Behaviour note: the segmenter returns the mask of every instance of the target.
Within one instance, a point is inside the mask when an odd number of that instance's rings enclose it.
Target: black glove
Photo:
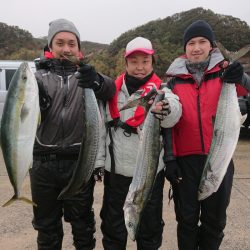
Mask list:
[[[163,120],[171,113],[171,108],[167,99],[165,99],[161,101],[162,103],[162,110],[157,111],[153,111],[152,109],[151,113],[153,113],[155,117],[156,118],[162,121]]]
[[[235,61],[226,68],[222,76],[222,80],[227,83],[237,83],[241,84],[242,83],[242,79],[244,72],[243,67],[240,63]]]
[[[84,64],[78,70],[79,73],[76,76],[76,77],[79,81],[78,82],[78,86],[82,88],[90,88],[94,90],[94,91],[98,91],[101,88],[102,84],[102,80],[100,76],[97,73],[94,67],[90,65]]]
[[[102,177],[104,176],[104,167],[97,167],[99,168],[95,168],[93,172],[93,174],[95,181],[100,182],[102,181]]]
[[[181,171],[176,160],[173,160],[166,163],[165,172],[165,176],[168,181],[172,184],[177,184],[181,181],[182,177]]]

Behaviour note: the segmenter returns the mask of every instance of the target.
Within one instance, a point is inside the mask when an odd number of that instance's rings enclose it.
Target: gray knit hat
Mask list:
[[[52,40],[57,33],[62,32],[70,32],[76,35],[76,37],[78,41],[79,48],[80,50],[80,34],[73,23],[72,22],[65,19],[58,19],[49,23],[48,40],[48,46],[50,46],[52,41]]]

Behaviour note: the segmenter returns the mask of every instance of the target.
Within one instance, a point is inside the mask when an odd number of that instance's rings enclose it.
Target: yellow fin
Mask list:
[[[29,113],[29,108],[28,108],[26,104],[25,106],[25,102],[23,106],[22,105],[20,116],[21,122],[25,122],[24,121],[28,115]]]
[[[17,200],[21,200],[27,203],[37,207],[37,204],[32,201],[29,199],[25,197],[21,197],[17,198],[16,195],[15,196],[14,194],[12,198],[2,205],[2,207],[5,207],[11,204],[15,201]]]

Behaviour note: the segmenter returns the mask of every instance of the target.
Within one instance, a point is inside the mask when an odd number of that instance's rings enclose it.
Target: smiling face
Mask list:
[[[142,79],[150,74],[153,70],[153,59],[152,55],[149,55],[145,53],[141,52],[134,52],[126,58],[126,70],[128,74],[139,79]]]
[[[196,63],[204,61],[208,58],[209,54],[212,49],[211,43],[210,42],[207,38],[203,37],[196,37],[189,40],[186,45],[186,55],[189,61],[192,62]]]
[[[79,57],[80,52],[76,35],[70,32],[59,32],[54,36],[50,49],[52,52],[55,58],[59,59],[63,59],[63,57],[62,55],[68,56],[72,56]]]

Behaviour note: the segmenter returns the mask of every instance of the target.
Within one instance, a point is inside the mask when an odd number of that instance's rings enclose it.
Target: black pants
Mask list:
[[[104,193],[103,204],[100,215],[102,220],[101,227],[103,235],[103,246],[105,250],[125,250],[127,242],[127,232],[125,224],[123,207],[132,178],[116,174],[112,180],[109,172],[105,171],[104,184]],[[164,173],[162,170],[157,176],[151,198],[144,209],[138,234],[137,243],[137,249],[142,250],[156,250],[162,245],[162,236],[164,224],[162,217],[163,196],[164,178]]]
[[[71,224],[74,243],[75,248],[80,250],[92,250],[95,246],[95,240],[94,236],[95,230],[95,226],[94,213],[92,208],[93,202],[93,194],[95,182],[93,178],[92,178],[82,192],[78,194],[70,200],[57,200],[58,195],[66,185],[71,177],[73,168],[76,163],[76,160],[56,160],[43,162],[34,160],[33,167],[30,171],[31,189],[33,201],[38,205],[33,208],[34,217],[32,222],[35,230],[38,230],[37,244],[39,250],[60,250],[62,247],[63,232],[62,221],[63,214],[65,221]]]
[[[226,225],[226,210],[229,205],[234,171],[234,166],[232,160],[229,166],[227,172],[217,192],[214,193],[204,200],[199,202],[197,198],[198,190],[199,185],[205,162],[207,156],[195,155],[182,157],[178,157],[178,163],[181,169],[183,179],[181,183],[173,187],[176,217],[178,223],[177,228],[178,245],[180,250],[218,250],[224,236],[223,231]]]

